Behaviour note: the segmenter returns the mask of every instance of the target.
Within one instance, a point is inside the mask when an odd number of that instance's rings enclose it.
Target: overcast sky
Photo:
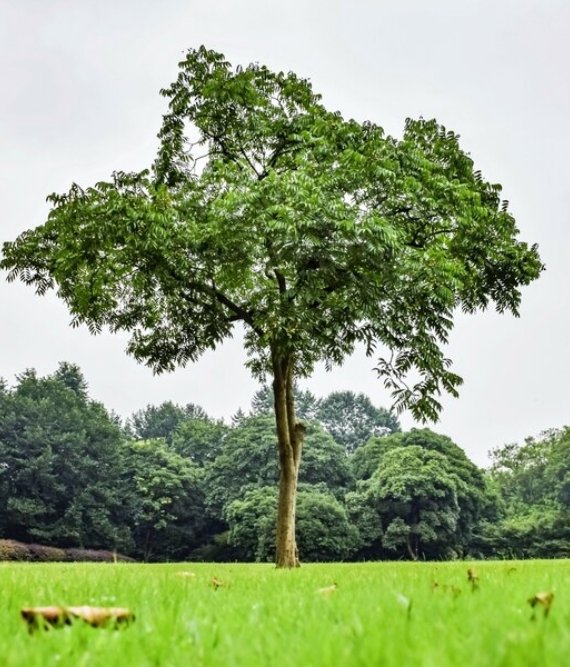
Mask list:
[[[566,0],[282,0],[95,0],[0,0],[0,144],[1,240],[11,240],[23,230],[43,223],[47,213],[46,194],[65,191],[74,180],[85,187],[117,170],[140,170],[152,162],[165,103],[157,92],[172,81],[185,49],[203,44],[220,51],[235,65],[256,61],[310,78],[328,107],[360,120],[370,119],[399,136],[406,116],[434,118],[461,135],[463,145],[487,179],[502,183],[524,240],[538,242],[547,270],[538,281],[524,290],[520,319],[489,313],[458,317],[448,352],[465,383],[459,399],[448,399],[436,430],[451,436],[477,463],[485,463],[487,450],[570,422],[570,270],[567,258],[570,236],[570,181],[568,165],[570,150],[570,2]],[[61,359],[78,363],[86,375],[92,396],[125,417],[149,403],[167,401],[200,403],[211,415],[227,418],[239,408],[247,409],[256,385],[244,368],[239,336],[193,366],[159,378],[124,354],[126,337],[106,335],[91,337],[86,330],[71,330],[65,307],[52,295],[41,298],[20,284],[8,284],[0,273],[0,375],[12,384],[20,371],[34,366],[41,375],[53,372]],[[320,396],[338,388],[366,392],[376,404],[389,407],[390,399],[372,370],[373,362],[360,353],[329,374],[320,368],[306,386]],[[403,426],[413,426],[410,416],[402,415]]]

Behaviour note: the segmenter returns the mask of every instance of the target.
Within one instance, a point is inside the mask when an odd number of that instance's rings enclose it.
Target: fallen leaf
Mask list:
[[[432,584],[432,591],[439,589],[443,591],[452,593],[453,597],[457,597],[461,593],[461,589],[453,585],[448,584],[444,584],[440,585],[439,583],[434,581]]]
[[[534,611],[537,606],[542,606],[544,612],[544,616],[547,617],[550,611],[553,602],[554,596],[554,592],[540,592],[528,599],[528,602],[531,606]],[[534,619],[534,612],[532,617]]]
[[[68,607],[56,606],[49,606],[45,607],[31,607],[21,609],[21,615],[31,631],[38,628],[55,627],[60,627],[64,625],[69,625],[76,620],[84,621],[93,627],[104,627],[127,623],[135,619],[135,615],[128,609],[124,608],[81,606]]]

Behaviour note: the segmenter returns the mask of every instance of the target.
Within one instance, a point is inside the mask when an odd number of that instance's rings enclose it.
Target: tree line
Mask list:
[[[277,483],[279,472],[272,390],[264,386],[255,394],[248,412],[238,411],[229,424],[212,418],[197,404],[148,406],[124,421],[90,398],[83,372],[74,364],[61,363],[53,374],[42,378],[32,369],[19,375],[13,388],[0,382],[0,537],[62,548],[113,549],[142,560],[273,560],[276,548]],[[300,471],[297,516],[298,547],[301,559],[308,561],[371,559],[442,559],[462,557],[534,557],[567,556],[570,494],[570,429],[549,432],[542,438],[493,450],[491,468],[481,471],[451,439],[425,428],[402,432],[397,419],[389,411],[377,407],[363,394],[336,391],[323,398],[295,387],[297,413],[306,426],[304,464]]]

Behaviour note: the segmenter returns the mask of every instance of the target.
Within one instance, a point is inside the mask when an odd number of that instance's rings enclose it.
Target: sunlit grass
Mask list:
[[[570,653],[570,560],[489,563],[389,563],[306,565],[295,571],[279,571],[268,565],[173,564],[169,565],[89,564],[22,564],[0,563],[0,663],[1,667],[92,666],[245,666],[249,667],[331,665],[458,666],[567,665]],[[136,622],[122,630],[94,629],[81,623],[59,629],[29,633],[19,614],[21,606],[55,605],[129,606],[136,614]],[[539,605],[534,613],[527,600],[540,591],[554,591],[555,598],[548,618]],[[466,574],[469,567],[474,568],[479,580],[479,588],[473,591]]]

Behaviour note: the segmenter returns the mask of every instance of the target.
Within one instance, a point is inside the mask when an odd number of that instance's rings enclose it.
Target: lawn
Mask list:
[[[158,565],[108,564],[46,564],[0,563],[0,663],[3,667],[100,666],[227,667],[308,667],[312,665],[367,666],[523,666],[565,665],[570,661],[570,561],[528,561],[524,562],[308,564],[295,571],[279,571],[266,564],[180,564]],[[22,606],[55,604],[130,607],[137,619],[123,630],[95,629],[83,623],[30,634],[19,613]],[[555,592],[549,615],[539,604],[533,611],[528,599],[539,592]],[[478,581],[468,582],[467,569],[472,568]]]

